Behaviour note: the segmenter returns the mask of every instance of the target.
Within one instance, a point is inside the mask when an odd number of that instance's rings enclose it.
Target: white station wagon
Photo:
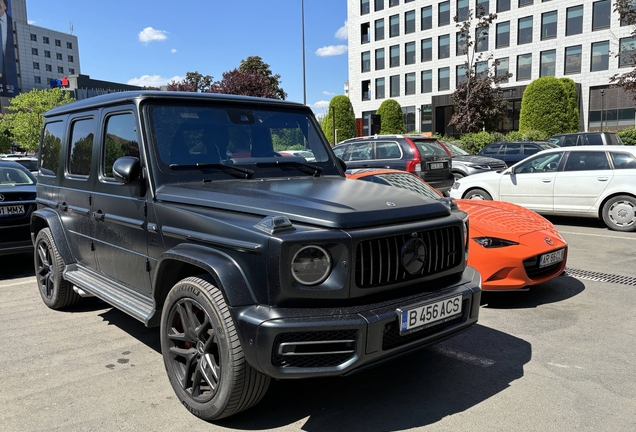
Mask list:
[[[455,183],[450,192],[450,196],[454,198],[498,200],[516,203],[541,214],[601,218],[609,228],[618,231],[636,231],[636,146],[579,146],[557,148],[542,151],[504,170],[473,175],[462,179]]]

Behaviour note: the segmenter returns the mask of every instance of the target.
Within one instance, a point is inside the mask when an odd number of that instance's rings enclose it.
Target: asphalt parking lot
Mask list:
[[[479,324],[466,333],[438,345],[350,377],[324,379],[274,382],[264,400],[252,409],[210,425],[194,417],[179,404],[167,380],[159,347],[158,329],[148,329],[135,320],[96,299],[89,299],[73,310],[62,312],[49,310],[39,298],[30,255],[0,258],[0,327],[3,333],[0,355],[0,431],[80,430],[95,431],[131,430],[168,431],[179,429],[271,431],[394,431],[401,430],[451,431],[461,430],[482,431],[581,430],[636,431],[636,233],[609,232],[599,221],[550,218],[569,243],[568,274],[523,293],[484,293]]]

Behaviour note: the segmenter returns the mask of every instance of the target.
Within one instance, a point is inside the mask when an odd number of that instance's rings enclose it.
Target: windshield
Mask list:
[[[0,166],[0,186],[16,186],[31,185],[35,184],[35,180],[30,174],[26,172],[21,169],[12,167],[4,166]]]
[[[215,179],[229,179],[234,171],[219,169],[219,165],[230,165],[254,171],[248,178],[261,178],[273,176],[306,176],[310,170],[295,162],[315,164],[323,174],[340,174],[326,146],[318,126],[313,117],[303,110],[276,107],[272,108],[244,109],[233,106],[213,105],[165,105],[151,104],[147,110],[153,142],[154,157],[164,182],[175,182],[164,176],[188,176],[209,180],[211,175]]]
[[[470,155],[470,153],[457,146],[456,145],[449,142],[443,142],[443,143],[448,149],[453,157],[460,156]]]

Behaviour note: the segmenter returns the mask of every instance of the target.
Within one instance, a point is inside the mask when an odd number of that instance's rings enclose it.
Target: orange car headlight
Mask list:
[[[475,241],[475,242],[486,248],[495,248],[511,246],[520,244],[518,242],[492,237],[476,237],[471,239]]]

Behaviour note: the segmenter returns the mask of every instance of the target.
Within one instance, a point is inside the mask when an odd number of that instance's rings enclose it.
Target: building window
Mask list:
[[[532,15],[527,17],[521,18],[518,21],[518,35],[517,44],[520,45],[525,44],[532,43],[532,29],[533,19]]]
[[[547,50],[549,51],[544,51],[540,53],[540,77],[549,76],[555,76],[556,52],[556,50]]]
[[[43,36],[43,43],[45,44],[49,44],[49,37],[45,36]]]
[[[389,7],[391,7],[399,5],[399,0],[389,0]]]
[[[467,46],[465,37],[463,32],[460,32],[456,33],[456,56],[465,55],[467,54]]]
[[[601,42],[592,43],[591,65],[590,72],[609,70],[609,41],[603,41]]]
[[[531,80],[532,70],[532,54],[517,55],[517,81],[527,80]]]
[[[368,23],[365,23],[361,24],[361,44],[369,43],[370,41],[370,23],[366,22]]]
[[[380,48],[382,49],[376,49],[375,52],[375,70],[383,70],[385,67],[385,52],[384,48]]]
[[[366,101],[371,99],[370,88],[370,80],[364,80],[366,81],[362,81],[362,101]]]
[[[488,65],[488,61],[479,61],[475,63],[475,69],[477,74],[480,75],[485,72],[487,71]]]
[[[57,68],[57,72],[60,74],[63,74],[64,72],[64,68],[62,66],[58,66]]]
[[[438,37],[438,59],[450,58],[450,36],[448,35],[443,35]]]
[[[49,72],[52,72],[52,66],[50,64],[46,64],[45,66],[45,70]]]
[[[469,9],[469,0],[457,0],[457,22],[462,22],[467,20],[468,19]]]
[[[389,17],[390,27],[389,31],[390,31],[389,35],[390,37],[394,37],[399,36],[399,15],[394,15]]]
[[[405,74],[405,95],[411,95],[415,94],[416,85],[415,84],[415,72],[411,72],[413,73],[409,73]]]
[[[566,47],[565,52],[565,64],[564,73],[565,75],[572,74],[577,74],[581,73],[581,66],[582,48],[581,44],[576,46]]]
[[[37,56],[38,54],[38,49],[36,48],[32,48],[32,55],[33,55]]]
[[[557,11],[550,11],[542,14],[541,35],[541,40],[551,39],[556,37],[557,33]]]
[[[73,55],[69,55],[67,56],[68,62],[72,63],[74,62],[74,58]]]
[[[424,70],[421,74],[421,93],[431,93],[432,91],[432,70]]]
[[[370,13],[370,6],[369,4],[370,0],[361,0],[360,5],[360,14],[363,15]]]
[[[421,40],[421,61],[423,62],[432,60],[432,41],[431,37],[426,39]]]
[[[370,51],[366,51],[361,53],[361,71],[364,72],[368,72],[371,70],[370,59]]]
[[[510,10],[510,0],[497,0],[497,7],[496,9],[498,13],[508,11]]]
[[[415,31],[415,10],[405,12],[405,34],[414,33]]]
[[[499,23],[496,26],[496,48],[501,48],[509,46],[510,32],[510,21]]]
[[[66,45],[67,49],[73,49],[73,45],[72,42],[66,42]]]
[[[33,69],[39,70],[40,68],[39,63],[37,62],[33,62]]]
[[[484,14],[488,14],[489,12],[489,0],[476,0],[476,11],[475,15],[477,15],[479,13],[480,5],[483,12]]]
[[[450,22],[450,1],[446,1],[438,4],[438,26],[448,25]]]
[[[36,84],[41,84],[41,77],[39,76],[35,76],[34,79]]]
[[[62,60],[62,58],[63,58],[61,53],[56,53],[56,59],[58,60]]]
[[[55,39],[55,46],[57,47],[61,47],[61,40],[57,39]]]
[[[374,11],[380,11],[384,9],[384,0],[374,0]]]
[[[421,9],[421,29],[422,31],[431,29],[432,27],[432,6],[427,6],[422,8]]]
[[[376,41],[383,40],[384,38],[384,19],[379,19],[375,21],[375,39]]]
[[[51,52],[47,50],[45,50],[44,53],[45,58],[51,58]]]
[[[409,133],[415,131],[415,106],[410,106],[406,107],[402,107],[403,116],[403,120],[406,132]]]
[[[459,85],[468,81],[466,68],[465,65],[460,65],[456,66],[456,87],[460,86]]]
[[[390,77],[390,97],[399,97],[400,95],[400,77],[399,75],[395,75]]]
[[[497,77],[501,77],[507,75],[509,72],[509,59],[507,58],[500,58],[495,61],[495,76]],[[500,81],[500,83],[508,83],[509,79],[505,78]]]
[[[75,75],[75,71],[74,68],[69,68],[69,74],[73,75],[74,73]]]
[[[581,34],[583,29],[583,5],[571,7],[566,9],[566,36]]]
[[[450,86],[450,69],[447,67],[443,68],[438,69],[438,90],[449,90]]]
[[[375,82],[375,98],[377,99],[381,99],[385,98],[385,78],[377,78]]]
[[[399,45],[394,45],[389,48],[390,50],[390,67],[395,67],[399,66],[400,62],[399,57]]]
[[[489,35],[487,29],[483,29],[475,28],[475,39],[476,43],[475,52],[481,52],[488,51],[489,45]]]
[[[606,29],[610,27],[611,7],[611,0],[601,0],[593,3],[592,30]]]
[[[35,34],[30,34],[30,40],[33,41],[37,41],[37,35]]]
[[[533,4],[533,0],[519,0],[518,3],[518,5],[519,7],[531,5]]]
[[[416,56],[415,52],[416,48],[415,46],[415,42],[409,42],[405,44],[405,65],[415,64],[416,60]]]
[[[619,57],[619,68],[632,66],[635,64],[634,60],[634,56],[636,53],[636,37],[632,37],[628,38],[620,38]]]
[[[420,109],[420,119],[421,125],[420,132],[432,132],[432,105],[422,105]]]

